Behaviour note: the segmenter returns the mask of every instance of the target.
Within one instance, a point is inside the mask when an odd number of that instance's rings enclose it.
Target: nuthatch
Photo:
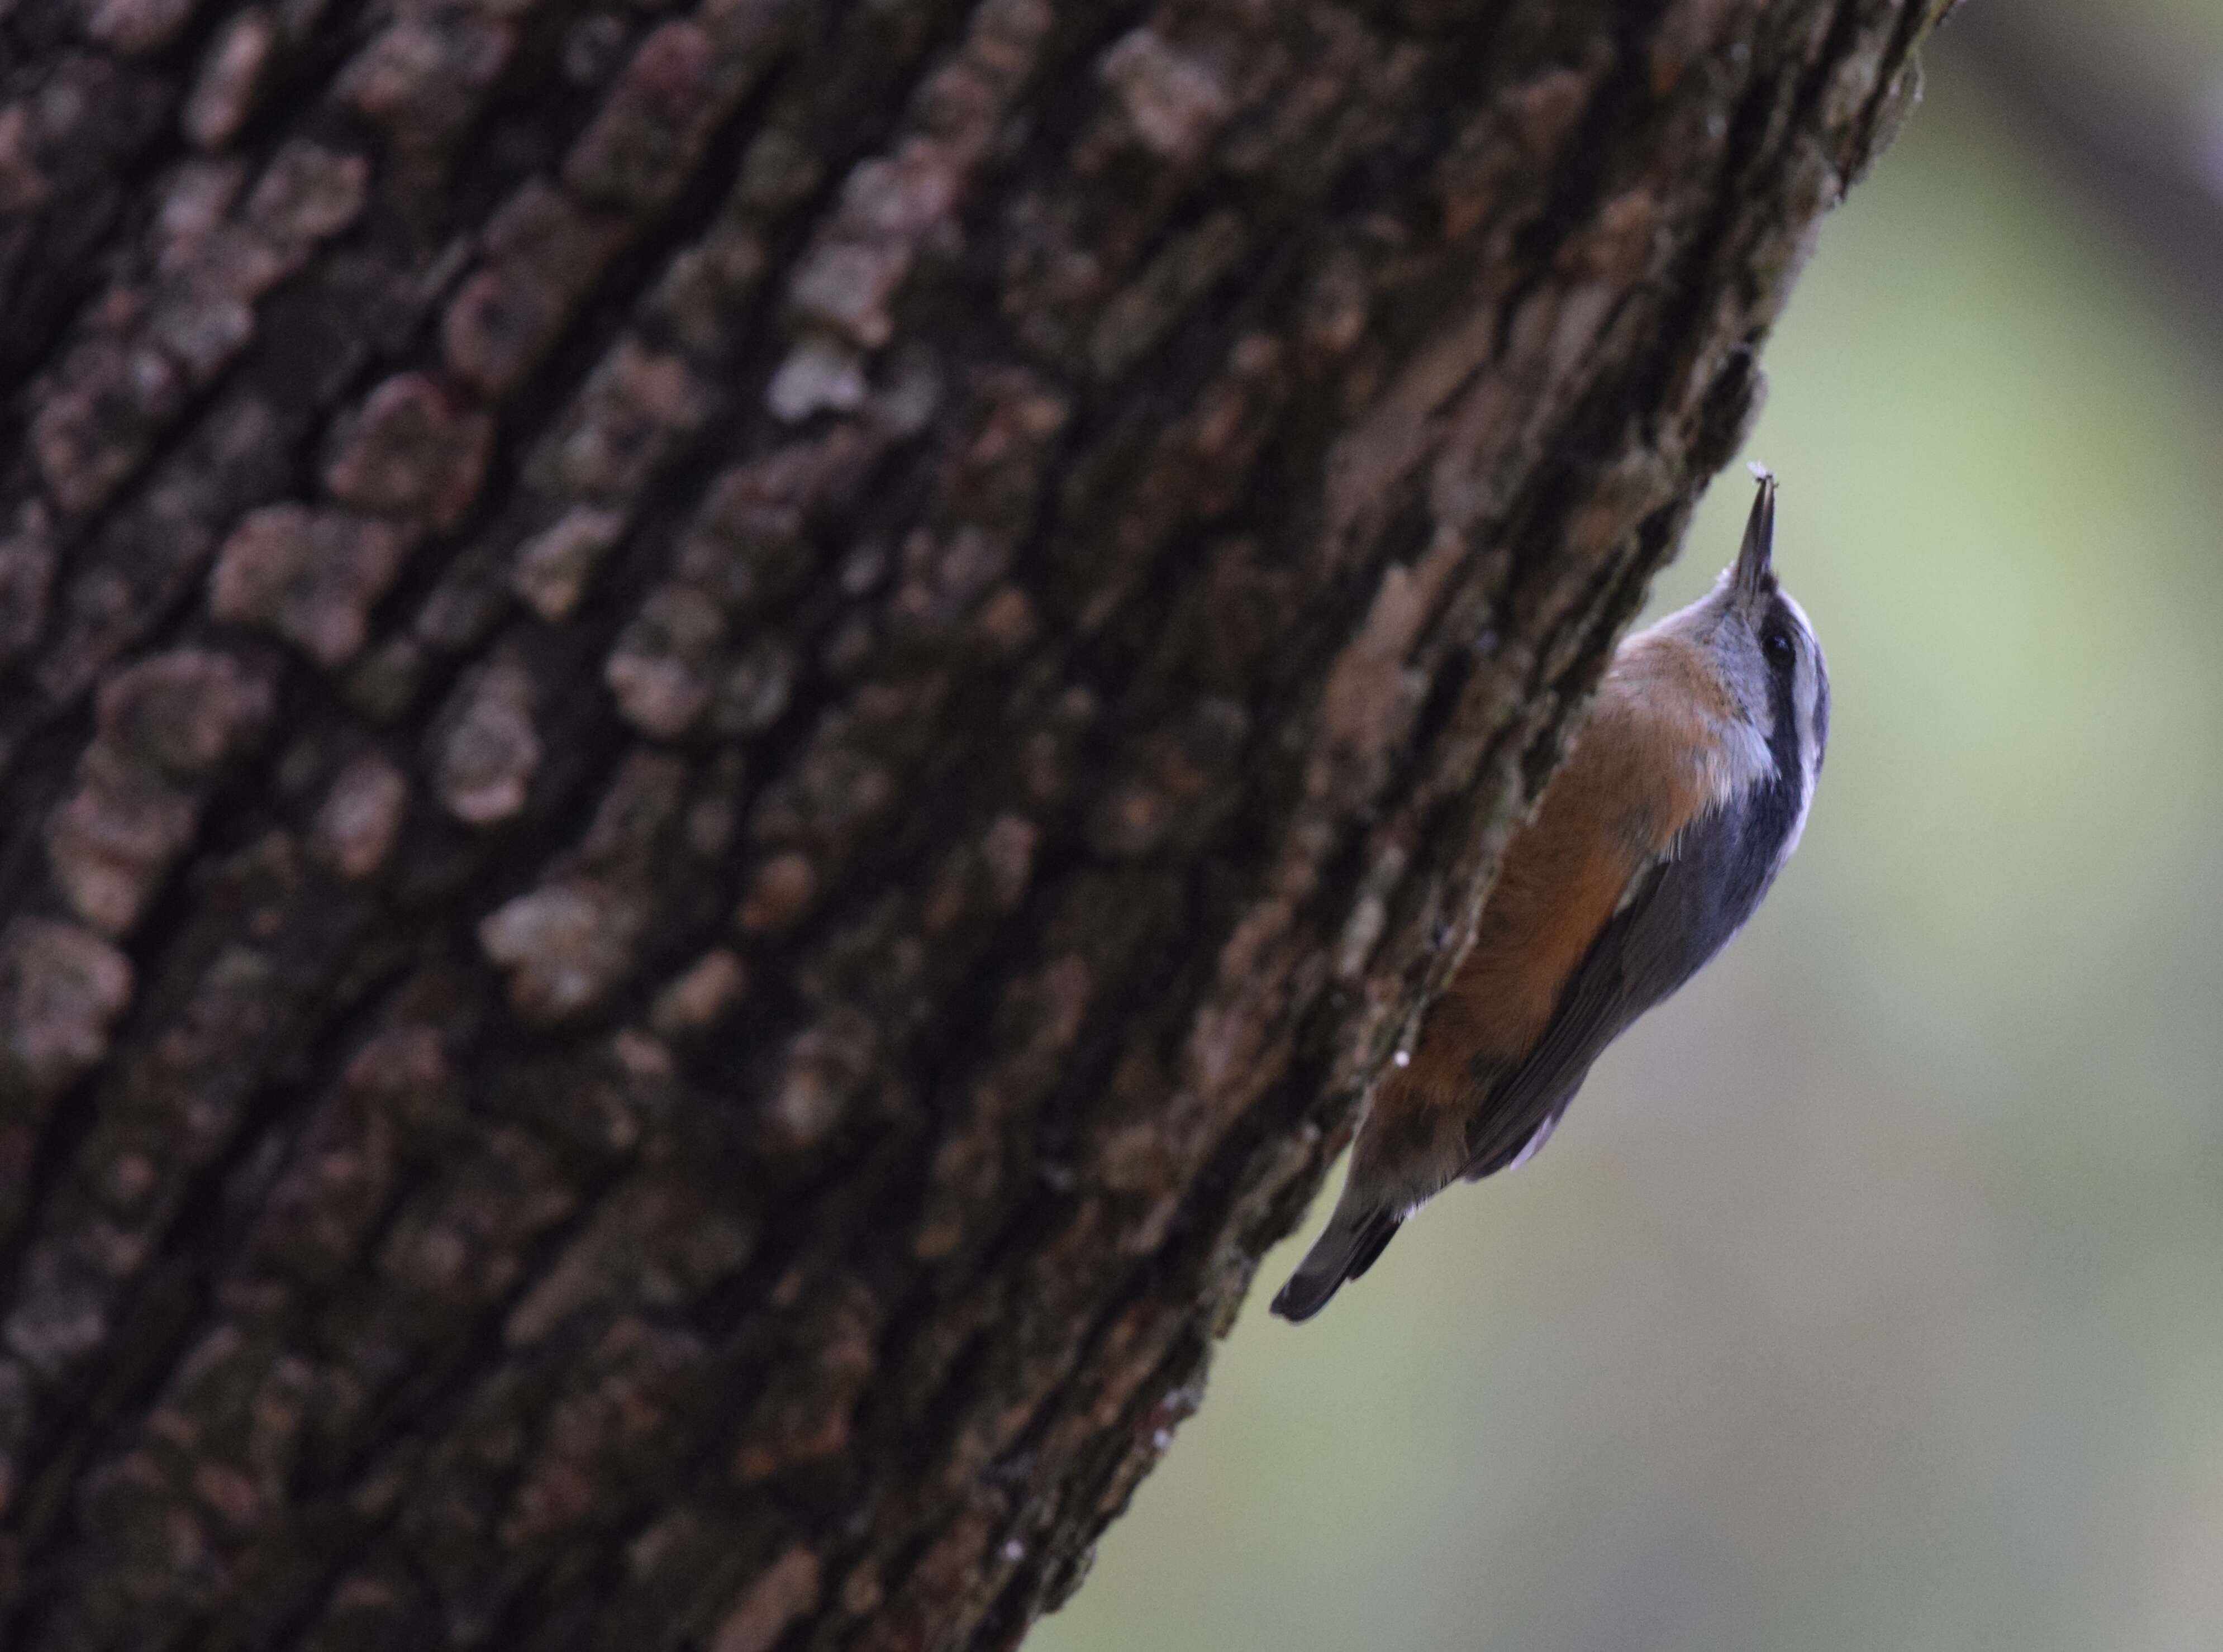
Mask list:
[[[1344,1281],[1364,1273],[1411,1212],[1458,1177],[1476,1180],[1527,1161],[1548,1138],[1601,1051],[1645,1011],[1675,992],[1747,921],[1799,840],[1823,759],[1830,703],[1823,655],[1803,611],[1779,587],[1772,567],[1775,480],[1754,466],[1760,486],[1737,558],[1704,597],[1624,640],[1615,654],[1567,760],[1548,784],[1534,816],[1509,842],[1469,954],[1425,1020],[1416,1050],[1382,1082],[1358,1132],[1344,1190],[1329,1226],[1272,1303],[1275,1313],[1299,1322],[1319,1312]]]

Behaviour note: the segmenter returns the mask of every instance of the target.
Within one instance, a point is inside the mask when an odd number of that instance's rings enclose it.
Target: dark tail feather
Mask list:
[[[1377,1209],[1349,1226],[1338,1219],[1325,1232],[1271,1303],[1271,1311],[1293,1322],[1302,1322],[1319,1312],[1345,1281],[1363,1275],[1385,1249],[1402,1220],[1392,1211]]]

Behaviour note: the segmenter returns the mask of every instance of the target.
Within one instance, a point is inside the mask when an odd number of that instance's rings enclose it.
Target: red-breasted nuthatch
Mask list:
[[[1457,1178],[1478,1179],[1527,1161],[1550,1136],[1596,1058],[1631,1023],[1685,982],[1749,917],[1799,840],[1823,761],[1830,704],[1823,654],[1801,608],[1779,588],[1772,567],[1775,480],[1755,466],[1760,485],[1738,557],[1703,598],[1623,640],[1615,654],[1569,756],[1546,787],[1535,815],[1509,842],[1469,954],[1425,1020],[1417,1046],[1380,1086],[1358,1132],[1345,1189],[1328,1227],[1272,1303],[1275,1313],[1300,1322],[1319,1311],[1345,1281],[1363,1273],[1415,1208]]]

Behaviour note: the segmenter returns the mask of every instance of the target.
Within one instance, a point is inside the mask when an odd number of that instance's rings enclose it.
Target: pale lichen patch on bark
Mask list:
[[[659,989],[650,1011],[650,1024],[661,1035],[672,1039],[699,1035],[712,1030],[735,1008],[747,991],[748,977],[746,966],[735,953],[722,947],[710,949]]]
[[[267,9],[250,6],[234,14],[221,25],[205,52],[179,119],[187,137],[200,148],[219,148],[234,136],[250,114],[259,83],[278,43],[278,30]]]
[[[11,1138],[32,1120],[17,1114],[52,1099],[79,1076],[98,1066],[109,1050],[110,1029],[129,999],[134,976],[129,958],[100,936],[78,924],[27,917],[13,919],[0,934],[0,1088],[14,1097],[0,1131]],[[22,1147],[11,1143],[0,1157],[18,1158]]]
[[[568,617],[576,608],[599,561],[615,545],[624,529],[625,519],[617,510],[578,504],[565,510],[554,522],[519,545],[511,579],[513,589],[542,619],[555,622]]]
[[[494,435],[493,419],[483,411],[463,403],[430,375],[410,372],[385,380],[334,426],[320,475],[331,496],[357,509],[422,520],[437,532],[454,529],[475,499],[483,478]]]
[[[479,941],[488,959],[510,974],[510,1006],[526,1021],[549,1025],[574,1017],[598,1004],[629,972],[639,923],[638,911],[621,896],[589,882],[575,882],[541,886],[504,905],[480,923]]]
[[[489,826],[514,816],[525,806],[529,785],[542,760],[544,747],[533,718],[537,693],[529,672],[514,661],[498,661],[472,673],[458,687],[435,739],[434,780],[442,802],[457,818],[473,826]]]
[[[135,924],[196,830],[209,786],[224,767],[258,739],[273,710],[270,684],[224,654],[185,648],[148,659],[118,673],[104,685],[98,702],[97,737],[80,760],[71,791],[50,818],[46,838],[49,867],[64,896],[81,917],[107,935],[122,935]]]
[[[292,642],[327,670],[343,665],[360,650],[367,635],[369,611],[399,573],[411,545],[405,529],[379,518],[287,504],[255,510],[243,519],[220,550],[210,586],[210,612],[218,620],[269,630]]]
[[[603,666],[603,678],[626,720],[650,737],[670,741],[685,733],[708,706],[717,686],[715,667],[721,663],[721,647],[729,634],[725,614],[715,602],[691,586],[673,581],[656,588],[628,625]]]
[[[312,849],[342,877],[352,880],[368,877],[387,863],[400,834],[411,791],[407,775],[383,755],[373,754],[355,759],[334,776],[316,815],[311,842]]]

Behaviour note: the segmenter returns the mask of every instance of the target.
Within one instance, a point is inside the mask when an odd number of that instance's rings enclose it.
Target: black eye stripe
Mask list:
[[[1795,638],[1799,624],[1780,595],[1772,596],[1760,627],[1760,637],[1768,678],[1774,731],[1771,743],[1779,774],[1790,777],[1795,787],[1801,770],[1797,726],[1795,682],[1799,649]]]
[[[1794,654],[1798,652],[1798,643],[1805,627],[1784,598],[1779,595],[1772,599],[1762,623],[1761,634],[1763,638],[1778,637],[1791,645]]]

